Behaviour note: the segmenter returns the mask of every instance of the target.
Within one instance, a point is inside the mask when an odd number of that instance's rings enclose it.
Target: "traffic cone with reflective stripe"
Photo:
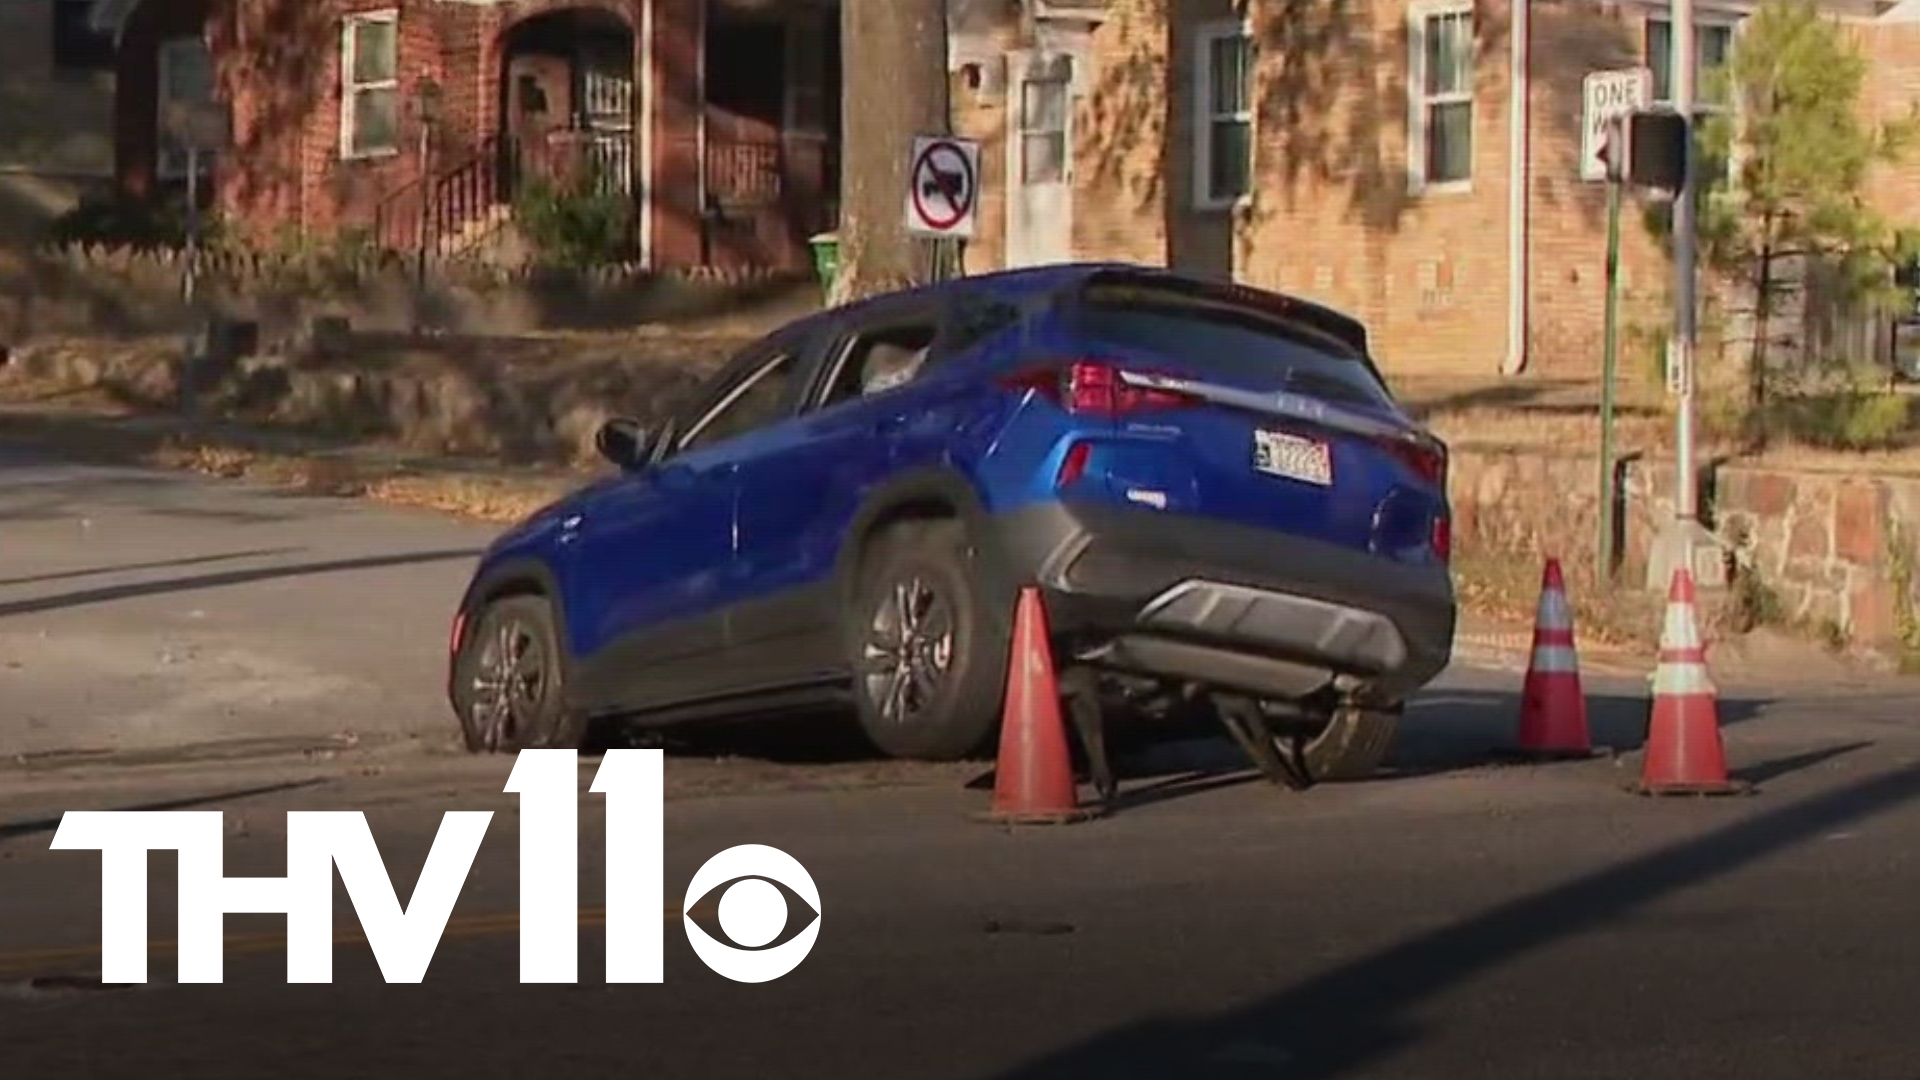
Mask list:
[[[1718,720],[1716,694],[1705,663],[1705,648],[1697,627],[1695,582],[1689,569],[1680,566],[1672,579],[1654,680],[1652,705],[1641,778],[1636,790],[1645,795],[1719,795],[1746,792],[1750,786],[1729,777]]]
[[[1079,822],[1097,816],[1097,811],[1079,806],[1061,697],[1049,641],[1050,632],[1038,589],[1031,586],[1022,589],[1017,608],[1005,695],[992,808],[975,819],[1003,824],[1061,824]]]
[[[1583,759],[1593,755],[1586,701],[1581,683],[1571,610],[1559,561],[1550,557],[1545,564],[1529,666],[1523,686],[1518,741],[1507,756],[1535,760]]]

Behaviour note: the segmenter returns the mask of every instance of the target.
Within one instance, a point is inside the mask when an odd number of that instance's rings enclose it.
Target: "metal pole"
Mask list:
[[[183,414],[193,415],[196,404],[196,384],[198,376],[198,355],[202,346],[202,321],[198,313],[198,277],[200,221],[198,203],[198,177],[200,158],[198,143],[195,139],[187,145],[186,214],[186,255],[184,272],[183,293],[189,325],[180,381],[180,402]]]
[[[1623,179],[1615,163],[1622,149],[1620,125],[1616,122],[1612,135],[1613,145],[1608,168],[1607,233],[1605,260],[1605,293],[1601,422],[1601,448],[1600,507],[1596,570],[1602,579],[1610,578],[1614,571],[1613,544],[1615,528],[1615,473],[1614,422],[1617,355],[1617,324],[1621,203]]]
[[[1696,195],[1698,187],[1695,134],[1693,128],[1696,82],[1694,8],[1693,0],[1674,0],[1672,43],[1673,92],[1675,107],[1686,121],[1685,167],[1674,219],[1675,241],[1677,375],[1680,379],[1677,442],[1679,476],[1676,494],[1676,512],[1682,523],[1696,523],[1698,518],[1697,481],[1694,457],[1697,323],[1696,312]]]
[[[431,143],[429,127],[423,116],[418,138],[418,146],[420,178],[418,183],[420,204],[418,219],[419,241],[416,268],[417,287],[423,297],[427,287],[430,252],[430,247],[435,241],[433,234],[433,213],[436,192],[429,159]]]
[[[1696,194],[1698,185],[1694,123],[1696,84],[1694,0],[1674,0],[1671,11],[1670,60],[1672,105],[1685,122],[1684,166],[1680,190],[1676,193],[1673,217],[1674,285],[1674,373],[1677,384],[1675,517],[1664,544],[1663,558],[1654,561],[1668,579],[1677,568],[1694,569],[1694,547],[1700,532],[1695,438],[1697,317],[1696,312]],[[1655,588],[1665,587],[1667,581],[1655,581]]]

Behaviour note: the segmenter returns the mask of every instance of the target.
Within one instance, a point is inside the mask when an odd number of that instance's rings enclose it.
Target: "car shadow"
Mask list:
[[[1109,720],[1105,735],[1110,766],[1120,789],[1113,810],[1125,810],[1264,781],[1244,752],[1219,727],[1198,721],[1117,718]],[[1506,691],[1446,690],[1417,698],[1405,717],[1393,752],[1377,775],[1360,783],[1378,783],[1505,766],[1518,736],[1520,694]],[[886,760],[861,732],[850,712],[821,711],[798,715],[705,723],[629,735],[619,745],[658,746],[671,757],[744,759],[791,766],[862,764]],[[1588,693],[1588,721],[1595,757],[1627,755],[1643,748],[1651,703],[1647,695]],[[1736,763],[1739,777],[1756,784],[1812,766],[1863,744],[1756,764]],[[1721,727],[1731,727],[1761,716],[1772,698],[1728,694],[1717,699]],[[990,791],[998,777],[991,748],[969,759],[983,768],[963,784],[969,790]],[[1072,769],[1081,785],[1093,782],[1084,746],[1070,725],[1068,733]]]
[[[482,553],[477,547],[402,553],[210,573],[170,579],[103,586],[56,595],[0,603],[0,618],[34,614],[132,599],[214,589],[289,578],[382,569],[472,559]]]

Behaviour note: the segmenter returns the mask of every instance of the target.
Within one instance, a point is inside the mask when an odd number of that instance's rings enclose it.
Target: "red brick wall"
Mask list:
[[[1134,259],[1217,273],[1326,300],[1369,321],[1388,370],[1443,374],[1495,374],[1508,350],[1510,200],[1510,0],[1477,0],[1474,159],[1470,192],[1411,194],[1406,183],[1408,0],[1366,5],[1295,5],[1253,0],[1246,7],[1258,46],[1255,196],[1238,212],[1195,210],[1192,198],[1193,25],[1230,16],[1228,0],[1113,0],[1093,40],[1094,71],[1076,109],[1074,245],[1078,257]],[[1583,77],[1589,71],[1644,63],[1645,8],[1612,0],[1533,0],[1527,189],[1528,350],[1533,370],[1548,375],[1592,374],[1601,362],[1606,188],[1578,178]],[[1664,331],[1670,265],[1644,224],[1645,203],[1630,197],[1622,222],[1623,366],[1646,373],[1652,356],[1635,330]],[[1889,120],[1920,98],[1920,28],[1907,25],[1856,28],[1872,59],[1868,113]],[[1898,218],[1920,219],[1920,155],[1874,173],[1875,203]],[[987,161],[1001,154],[1009,101],[961,98],[963,130],[982,138]],[[1002,261],[998,194],[990,186],[982,205],[984,236],[970,247],[970,265],[987,270]]]
[[[653,35],[656,60],[653,120],[654,194],[653,246],[657,265],[693,265],[703,262],[701,220],[699,138],[700,94],[698,76],[702,47],[699,0],[655,0]]]
[[[502,46],[505,31],[525,18],[568,7],[599,7],[616,14],[634,30],[638,68],[640,0],[519,0],[486,7],[424,0],[192,0],[186,5],[142,4],[130,24],[119,92],[118,152],[122,182],[137,192],[151,187],[154,137],[155,43],[164,35],[208,28],[222,87],[233,108],[235,148],[219,170],[220,203],[229,217],[260,233],[293,226],[313,237],[371,223],[379,204],[421,176],[417,121],[403,109],[400,153],[375,159],[343,160],[341,153],[341,44],[345,15],[398,8],[402,97],[423,77],[437,80],[442,90],[443,136],[434,149],[436,173],[470,156],[499,123]],[[656,26],[664,63],[682,65],[684,87],[691,92],[694,0],[659,0]],[[666,160],[653,178],[660,190],[685,189],[692,164]],[[668,251],[697,254],[697,242],[667,226]],[[663,103],[655,118],[691,127],[688,116]],[[680,219],[663,208],[662,224]]]

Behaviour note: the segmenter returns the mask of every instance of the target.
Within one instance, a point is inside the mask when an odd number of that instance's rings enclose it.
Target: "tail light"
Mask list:
[[[1075,442],[1064,456],[1056,478],[1055,484],[1057,488],[1063,488],[1077,481],[1084,474],[1090,460],[1091,444],[1084,442]]]
[[[1129,385],[1122,379],[1122,369],[1104,360],[1083,359],[1072,363],[1063,369],[1050,368],[1013,376],[1004,382],[1011,389],[1036,391],[1075,415],[1114,417],[1142,412],[1190,407],[1201,402],[1196,396],[1173,390]]]
[[[1450,517],[1443,513],[1434,517],[1431,536],[1431,547],[1436,556],[1444,563],[1450,562],[1451,552],[1451,528]]]
[[[449,648],[449,656],[458,654],[462,643],[466,617],[465,610],[457,611],[450,627]]]
[[[1444,492],[1448,476],[1448,454],[1444,445],[1434,440],[1426,439],[1416,441],[1394,438],[1381,439],[1382,447],[1408,466],[1425,482]]]

